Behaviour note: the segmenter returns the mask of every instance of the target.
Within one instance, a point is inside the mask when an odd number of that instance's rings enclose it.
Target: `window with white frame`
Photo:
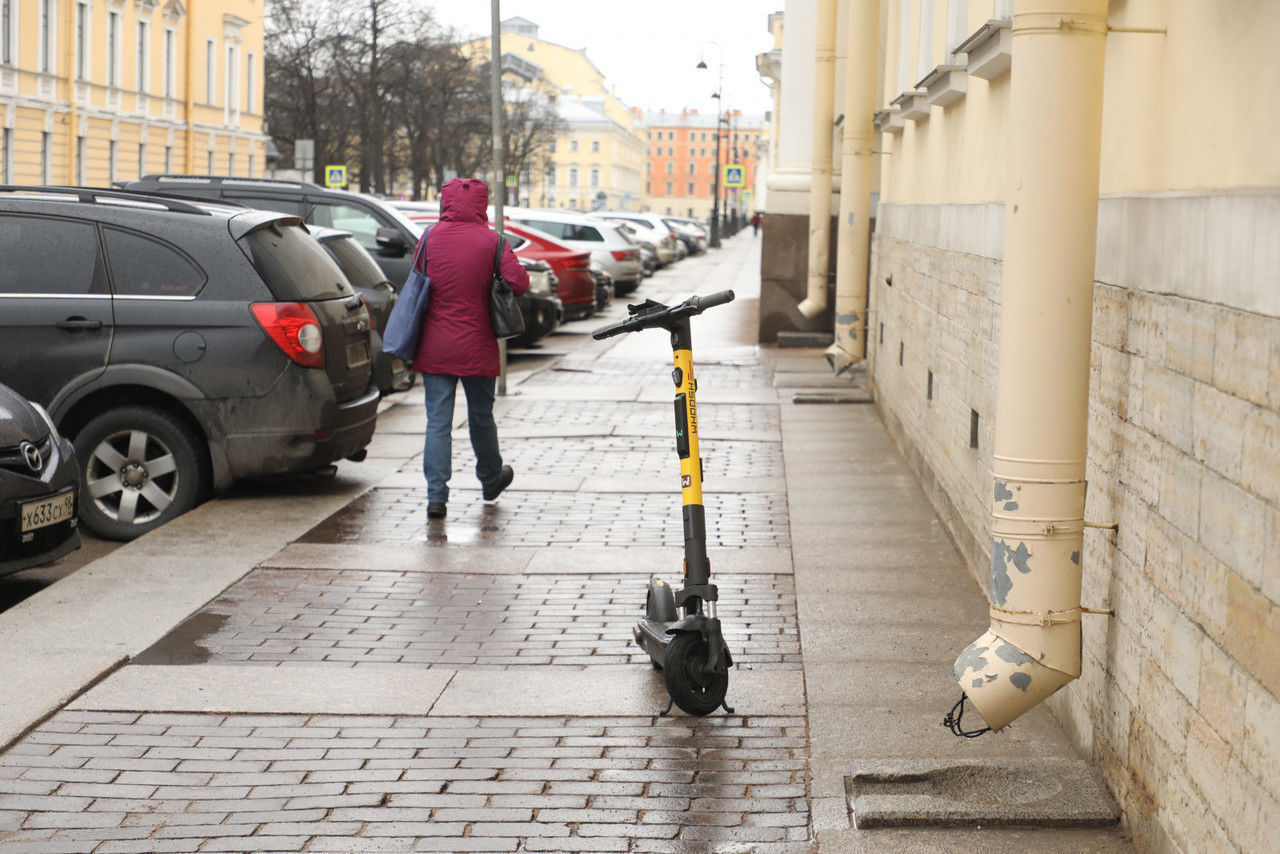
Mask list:
[[[248,52],[246,63],[245,104],[244,108],[246,112],[253,114],[257,114],[255,95],[256,73],[256,67],[255,65],[256,57],[254,52]]]
[[[17,18],[16,11],[17,0],[0,0],[0,64],[14,64],[14,57],[16,39],[14,33]]]
[[[578,186],[578,168],[569,168],[569,181],[568,185],[570,189],[576,189]]]
[[[674,174],[674,162],[668,160],[665,165],[666,174]]]
[[[39,35],[38,56],[40,72],[53,73],[56,68],[56,60],[55,47],[57,4],[55,0],[40,0]]]
[[[120,73],[121,53],[120,44],[122,15],[118,10],[109,10],[107,18],[107,85],[112,88],[118,88],[120,81]]]
[[[75,77],[79,80],[86,80],[90,71],[89,49],[91,14],[91,8],[88,2],[82,0],[76,4],[75,29]]]
[[[205,72],[206,82],[205,104],[215,104],[216,92],[216,44],[214,38],[207,38],[206,43]]]
[[[138,21],[137,26],[136,71],[136,90],[140,93],[147,93],[149,86],[149,46],[150,42],[149,23],[145,21]]]
[[[696,163],[690,162],[688,165],[688,172],[691,176],[696,174]]]
[[[146,144],[141,141],[138,145],[137,158],[137,177],[142,178],[147,174],[146,165]]]
[[[933,0],[921,0],[918,35],[917,54],[916,81],[924,78],[934,67],[932,43],[933,43],[933,28],[934,6]]]
[[[51,183],[51,140],[52,134],[47,131],[43,131],[41,137],[40,165],[41,183],[46,184]]]
[[[592,140],[591,143],[591,152],[596,153],[600,152],[600,144],[598,140]]]
[[[206,174],[212,175],[215,174],[215,152],[211,147],[207,153],[207,163]]]
[[[911,0],[900,0],[898,21],[899,35],[897,79],[897,88],[899,92],[906,92],[911,85],[910,77],[910,22]]]
[[[255,157],[254,152],[250,151],[247,162],[247,177],[251,178],[255,177]]]
[[[598,189],[600,185],[600,170],[597,168],[592,168],[589,173],[590,189]]]
[[[665,181],[666,195],[672,195],[674,192],[674,181]]]
[[[75,180],[77,185],[83,186],[86,182],[85,174],[86,172],[86,140],[84,136],[79,136],[76,138],[75,161]]]
[[[164,170],[167,174],[173,172],[173,149],[172,145],[166,145],[164,152]]]
[[[109,140],[108,165],[108,176],[109,182],[113,182],[117,180],[117,164],[118,144],[116,140]]]
[[[225,110],[230,121],[238,118],[240,107],[239,93],[238,50],[234,44],[229,44],[226,50],[226,66],[225,85],[226,89]]]
[[[569,152],[577,152],[579,144],[577,140],[571,140],[569,146]]]
[[[176,86],[175,67],[176,31],[171,27],[166,27],[164,33],[163,63],[164,83],[163,93],[165,98],[173,98]]]
[[[12,130],[6,127],[0,130],[0,181],[7,183],[13,183],[12,153],[13,149],[12,136]]]

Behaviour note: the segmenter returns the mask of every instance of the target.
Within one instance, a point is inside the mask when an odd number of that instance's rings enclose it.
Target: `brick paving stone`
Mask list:
[[[283,664],[331,662],[344,667],[377,653],[414,665],[500,669],[533,663],[525,658],[542,654],[545,662],[561,666],[644,665],[648,658],[630,639],[631,628],[642,609],[645,579],[632,576],[602,574],[585,576],[431,574],[389,571],[259,570],[248,575],[204,608],[204,612],[221,614],[220,627],[198,637],[181,628],[160,643],[166,660],[185,648],[209,661]],[[717,575],[721,593],[720,614],[736,664],[794,669],[802,666],[793,587],[790,575]],[[340,734],[332,721],[310,733],[300,726],[256,727],[251,735],[210,735],[201,735],[195,748],[323,747],[322,742]],[[342,728],[343,743],[362,748],[376,738],[384,748],[401,744],[385,740],[389,726],[361,724]],[[531,747],[555,733],[524,733],[519,744]],[[612,739],[642,738],[644,732],[608,733]],[[334,655],[337,642],[345,643],[350,656]],[[572,735],[590,741],[596,733],[575,731]],[[421,725],[396,736],[413,739]],[[260,651],[269,643],[279,652],[265,655]],[[311,643],[327,633],[328,645]],[[774,727],[770,736],[782,738],[782,730]],[[226,757],[208,755],[210,762]]]
[[[191,761],[217,763],[208,771],[117,771],[120,782],[76,780],[78,769],[29,764],[23,769],[43,776],[33,791],[0,795],[0,845],[75,842],[68,850],[281,850],[379,850],[350,844],[353,839],[400,840],[399,850],[525,850],[578,851],[708,850],[725,845],[776,845],[809,839],[802,719],[734,716],[702,719],[620,718],[442,719],[438,728],[430,717],[366,719],[316,715],[288,722],[294,742],[326,741],[358,766],[307,773],[303,758],[313,747],[271,748],[277,759],[263,760],[252,745],[282,740],[266,726],[230,738],[243,744],[227,759]],[[447,767],[395,768],[412,760],[388,758],[382,741],[401,742],[409,753],[440,752],[432,761]],[[134,738],[145,753],[171,750],[172,735],[148,722]],[[242,731],[246,722],[231,714],[218,723],[192,723],[175,714],[165,729],[197,726]],[[61,712],[33,732],[48,735],[68,731]],[[736,769],[725,769],[716,755],[730,749],[747,754]],[[583,765],[573,781],[553,778],[562,763]],[[48,756],[8,753],[11,763],[38,763]],[[493,766],[479,769],[460,767],[467,753]],[[767,776],[751,770],[756,762],[771,764]],[[654,848],[649,843],[679,843],[689,848]]]
[[[660,493],[519,492],[519,481],[511,488],[515,499],[508,505],[481,505],[475,499],[450,502],[450,516],[443,524],[427,521],[425,488],[378,487],[357,498],[303,535],[297,543],[375,544],[420,543],[537,548],[556,546],[638,546],[682,548],[681,496],[676,491]],[[706,498],[707,546],[717,548],[790,547],[789,515],[785,493],[717,493],[710,486]]]
[[[651,431],[655,437],[667,439],[674,426],[672,403],[623,403],[604,401],[572,401],[536,400],[516,397],[507,399],[500,408],[497,420],[500,432],[561,426],[579,429],[599,429],[603,436],[619,426],[638,431]],[[733,430],[747,430],[780,434],[781,425],[779,407],[772,405],[726,404],[710,404],[699,407],[699,431],[713,441],[718,432]]]

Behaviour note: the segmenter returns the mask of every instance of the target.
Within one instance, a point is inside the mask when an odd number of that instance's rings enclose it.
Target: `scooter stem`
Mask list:
[[[683,507],[682,511],[685,545],[685,587],[704,586],[710,580],[710,568],[706,548],[706,529],[702,490],[702,465],[699,451],[696,389],[689,318],[682,318],[670,326],[674,366],[672,377],[676,387],[675,410],[677,450],[680,458]],[[695,599],[686,604],[686,614],[701,613],[700,603]]]

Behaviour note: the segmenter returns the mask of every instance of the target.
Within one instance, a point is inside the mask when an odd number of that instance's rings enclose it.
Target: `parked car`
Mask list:
[[[381,269],[349,232],[313,226],[307,229],[333,259],[364,302],[370,314],[369,344],[372,361],[372,376],[374,382],[383,394],[407,390],[412,384],[413,371],[401,360],[382,351],[382,333],[385,329],[387,320],[397,299],[397,294]]]
[[[622,230],[624,234],[630,238],[640,251],[640,258],[643,270],[643,276],[647,277],[653,274],[659,266],[657,252],[655,243],[640,236],[638,228],[628,223],[620,221],[614,221],[618,228]]]
[[[4,385],[0,385],[0,576],[50,563],[81,547],[76,514],[79,495],[79,469],[70,440],[63,438],[45,410]]]
[[[570,247],[548,234],[507,221],[504,230],[517,257],[548,262],[554,271],[558,286],[557,295],[562,307],[563,320],[573,320],[591,316],[594,312],[594,286],[588,271],[591,256],[588,252]],[[420,202],[400,202],[396,205],[418,226],[425,228],[438,220],[438,204]],[[530,310],[547,310],[545,306],[531,306]],[[494,227],[490,208],[490,228]],[[536,301],[537,293],[528,299]]]
[[[604,220],[575,213],[517,208],[513,208],[503,212],[516,225],[524,225],[549,234],[572,248],[589,251],[592,261],[604,268],[614,280],[616,292],[622,296],[634,290],[640,283],[643,273],[639,249],[616,225]]]
[[[602,268],[597,265],[592,265],[589,270],[595,286],[597,312],[603,312],[609,307],[615,294],[614,284],[611,276]]]
[[[660,214],[648,212],[622,211],[601,211],[595,215],[614,222],[624,222],[638,231],[642,238],[654,244],[658,257],[659,266],[669,265],[677,260],[676,248],[680,238],[664,221]]]
[[[327,188],[307,182],[194,175],[149,175],[139,180],[125,183],[124,189],[183,197],[230,201],[261,210],[276,211],[300,217],[307,223],[350,232],[359,244],[371,254],[397,292],[406,280],[421,230],[400,211],[387,202],[368,195]]]
[[[237,478],[314,470],[341,458],[361,459],[374,431],[379,391],[370,383],[369,312],[340,269],[294,216],[137,193],[80,188],[0,187],[0,360],[0,380],[47,409],[59,431],[74,438],[82,479],[80,522],[104,538],[131,539],[170,520]]]
[[[517,299],[525,324],[525,333],[508,341],[511,347],[530,347],[556,329],[563,320],[563,308],[557,295],[558,280],[550,264],[544,261],[517,256],[518,261],[530,276],[530,287],[525,297]]]
[[[691,219],[675,217],[664,217],[663,221],[672,229],[686,246],[690,255],[698,254],[706,250],[709,242],[708,232],[696,221]]]

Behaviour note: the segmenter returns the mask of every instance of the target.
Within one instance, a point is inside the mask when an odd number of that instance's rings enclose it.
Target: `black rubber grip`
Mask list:
[[[700,310],[729,303],[735,299],[735,293],[731,290],[725,290],[704,296],[698,297],[698,306]]]
[[[632,326],[630,321],[624,321],[624,322],[600,328],[592,333],[592,337],[596,340],[603,340],[631,330]]]

